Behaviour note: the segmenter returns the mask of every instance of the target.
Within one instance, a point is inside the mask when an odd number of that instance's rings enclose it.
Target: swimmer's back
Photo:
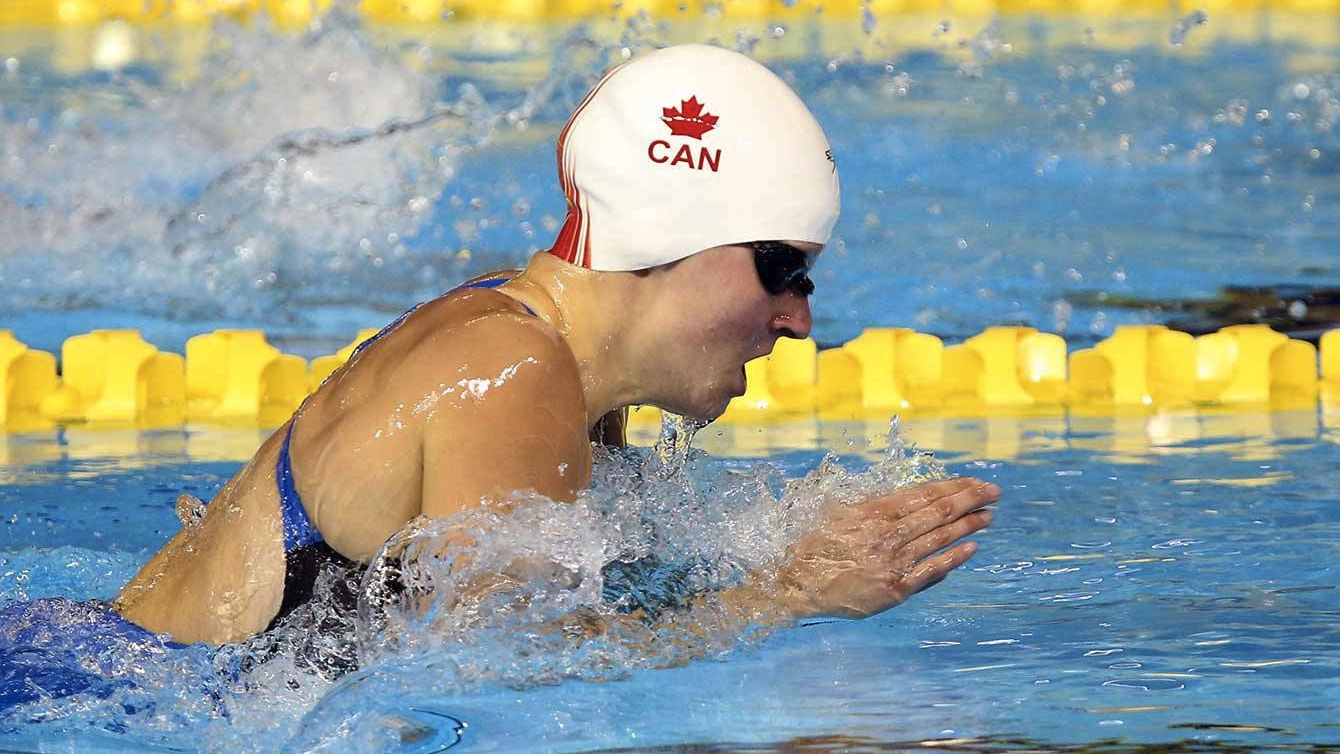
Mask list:
[[[295,416],[290,450],[293,479],[303,505],[318,532],[335,551],[355,561],[367,562],[389,537],[418,515],[443,516],[511,491],[495,489],[496,479],[514,479],[517,489],[536,488],[555,498],[571,497],[589,482],[590,460],[580,382],[572,353],[555,330],[505,293],[482,289],[457,291],[418,306],[356,354],[313,394]],[[278,611],[283,598],[285,563],[276,466],[287,423],[264,442],[252,459],[213,497],[199,526],[181,531],[141,569],[116,599],[117,611],[135,623],[183,642],[232,642],[263,631]]]
[[[492,488],[497,472],[481,467],[479,460],[517,454],[517,446],[532,445],[537,424],[568,425],[561,434],[585,439],[585,423],[580,386],[575,359],[557,332],[511,296],[493,289],[463,289],[421,305],[358,352],[313,395],[296,417],[291,450],[295,484],[318,531],[337,552],[365,563],[390,536],[419,514],[442,516],[478,503],[482,496],[511,492]],[[540,411],[570,415],[536,416],[539,399],[548,405]],[[571,485],[573,494],[587,481]]]

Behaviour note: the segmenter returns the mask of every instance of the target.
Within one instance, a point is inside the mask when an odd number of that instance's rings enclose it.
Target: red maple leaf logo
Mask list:
[[[702,105],[696,99],[695,95],[686,100],[681,100],[681,108],[663,108],[663,120],[671,130],[672,135],[688,136],[700,140],[706,132],[714,129],[718,121],[718,116],[705,112]]]

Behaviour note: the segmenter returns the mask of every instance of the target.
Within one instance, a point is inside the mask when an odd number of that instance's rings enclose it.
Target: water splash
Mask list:
[[[121,733],[133,725],[136,738],[145,748],[189,746],[191,735],[185,731],[223,712],[222,701],[231,684],[204,647],[168,648],[160,639],[144,632],[128,632],[103,603],[53,598],[5,606],[0,620],[0,666],[4,667],[3,686],[5,706],[0,709],[0,731],[7,736],[20,730],[57,732],[86,731],[97,737]],[[81,689],[80,693],[60,697],[63,688]],[[30,700],[17,706],[9,706],[24,697]]]
[[[789,624],[764,604],[738,604],[720,595],[753,574],[767,594],[770,571],[785,561],[787,545],[814,527],[826,506],[849,504],[945,474],[939,465],[903,441],[894,423],[883,458],[866,468],[854,469],[832,456],[801,478],[788,480],[773,463],[715,460],[683,442],[691,430],[667,438],[679,470],[668,471],[660,449],[598,450],[592,487],[571,504],[525,494],[443,520],[417,519],[392,539],[359,582],[328,572],[315,587],[319,596],[350,588],[359,590],[359,609],[351,614],[322,599],[297,609],[283,626],[256,639],[186,660],[170,654],[113,668],[134,678],[134,686],[114,690],[104,698],[65,698],[44,703],[42,714],[24,720],[30,731],[58,728],[130,742],[229,751],[402,751],[409,744],[446,748],[460,736],[464,722],[451,720],[453,698],[487,689],[520,689],[575,680],[616,680],[640,670],[673,666],[736,651]]]
[[[601,452],[592,488],[569,505],[527,495],[443,520],[418,520],[390,541],[362,583],[367,598],[360,603],[360,659],[366,667],[387,658],[434,653],[451,668],[450,689],[485,681],[524,686],[567,678],[615,678],[634,668],[668,664],[733,648],[756,626],[774,626],[766,611],[746,614],[727,604],[690,599],[734,586],[743,576],[780,563],[790,542],[813,527],[825,506],[848,504],[944,475],[939,465],[904,444],[894,427],[886,457],[863,472],[851,472],[832,456],[800,480],[785,480],[771,463],[740,469],[691,450],[683,454],[682,471],[667,473],[659,450]],[[654,610],[649,603],[610,592],[610,564],[659,564],[649,573],[675,581],[658,587],[685,591],[671,596],[691,605],[688,614],[667,625],[625,620],[629,614]]]
[[[229,212],[208,202],[213,176],[229,174],[231,164],[245,163],[278,134],[320,126],[335,131],[372,128],[401,112],[425,109],[429,93],[427,82],[369,50],[355,29],[331,23],[320,33],[294,37],[257,33],[222,24],[214,30],[196,80],[180,84],[146,73],[116,73],[100,98],[73,99],[51,118],[6,125],[6,139],[17,159],[8,161],[0,182],[21,192],[19,201],[5,206],[6,225],[19,229],[0,242],[0,274],[20,284],[38,273],[28,262],[40,250],[44,276],[69,279],[68,285],[45,293],[48,304],[64,306],[117,299],[116,288],[129,288],[133,298],[151,291],[186,303],[214,290],[224,296],[250,287],[264,287],[272,270],[258,236],[250,246],[229,238],[209,248],[209,256],[179,260],[163,244],[164,225],[180,212],[180,202],[195,196],[196,216]],[[347,155],[349,173],[370,167]],[[363,183],[371,189],[378,173]]]
[[[665,478],[672,476],[680,471],[690,452],[692,439],[696,433],[709,423],[667,412],[662,413],[660,436],[655,444],[655,454],[661,465],[660,477]]]
[[[433,296],[476,268],[515,264],[529,250],[513,249],[506,260],[458,253],[463,241],[441,233],[444,192],[456,178],[463,160],[501,134],[555,122],[606,63],[608,45],[576,33],[561,41],[534,81],[487,93],[468,81],[448,88],[439,74],[424,65],[406,65],[397,45],[373,41],[355,14],[333,12],[303,34],[284,34],[221,22],[208,31],[207,48],[195,67],[113,70],[104,84],[0,111],[0,222],[8,231],[0,241],[0,309],[19,311],[99,306],[164,314],[175,318],[262,317],[275,326],[307,316],[296,303],[339,301],[350,280],[367,280],[387,298],[388,311],[403,307],[404,301]],[[151,38],[147,45],[173,50],[183,41]]]

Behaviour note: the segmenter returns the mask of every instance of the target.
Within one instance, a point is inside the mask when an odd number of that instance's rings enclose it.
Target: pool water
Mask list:
[[[1336,433],[1299,414],[1286,434],[1247,438],[1211,420],[1188,419],[1200,436],[1133,451],[1128,430],[1037,423],[1034,438],[1010,458],[980,457],[973,441],[1000,420],[908,423],[906,435],[945,429],[959,449],[945,453],[949,472],[979,475],[1003,485],[1005,496],[977,557],[948,581],[884,615],[861,622],[831,621],[737,635],[725,616],[700,616],[701,636],[664,634],[679,643],[646,656],[587,654],[559,643],[546,658],[502,655],[526,647],[507,618],[457,634],[465,652],[445,641],[391,651],[334,684],[282,665],[255,670],[223,695],[227,718],[199,702],[201,678],[177,680],[178,664],[142,670],[159,695],[157,712],[138,716],[88,702],[11,713],[6,719],[17,751],[65,741],[123,751],[147,744],[214,751],[432,751],[459,736],[466,751],[578,751],[714,744],[722,751],[875,751],[904,746],[987,751],[1091,746],[1106,751],[1175,743],[1187,750],[1316,750],[1340,745],[1333,712],[1340,700],[1340,585],[1335,568],[1340,531],[1335,480]],[[46,457],[12,466],[0,499],[7,516],[0,598],[108,598],[174,528],[173,503],[180,490],[208,496],[239,462],[210,459],[210,435],[238,432],[208,429],[162,439],[160,449],[126,446],[109,456],[59,437],[10,439]],[[680,474],[698,483],[697,506],[740,511],[734,540],[724,544],[702,530],[681,535],[678,546],[746,559],[762,524],[756,512],[806,494],[795,490],[760,499],[759,488],[806,475],[824,460],[824,443],[847,473],[874,485],[883,445],[854,425],[796,447],[772,446],[764,460],[734,455],[742,428],[700,434],[701,451]],[[612,518],[594,517],[611,537],[619,535]],[[690,525],[671,514],[667,527]],[[562,533],[549,546],[564,550]]]
[[[94,327],[136,327],[156,346],[180,353],[187,337],[222,326],[261,327],[282,350],[309,357],[329,353],[417,301],[488,268],[517,265],[551,238],[562,216],[551,147],[563,120],[607,62],[659,42],[711,39],[752,50],[791,80],[829,131],[844,182],[844,216],[816,272],[815,339],[833,345],[875,326],[909,326],[956,342],[994,324],[1025,323],[1086,346],[1124,323],[1158,322],[1210,308],[1225,286],[1340,286],[1340,42],[1328,17],[1103,18],[870,18],[863,24],[644,20],[555,29],[532,24],[380,30],[338,13],[303,35],[229,24],[189,33],[113,26],[80,31],[0,31],[0,326],[43,351]],[[475,516],[481,567],[527,555],[562,565],[522,580],[531,609],[519,615],[504,602],[444,607],[426,625],[392,609],[359,623],[362,670],[334,681],[301,669],[293,641],[119,665],[136,690],[44,702],[0,714],[0,749],[23,751],[744,751],[1035,750],[1322,751],[1339,748],[1340,504],[1340,415],[1326,403],[1305,411],[906,420],[890,442],[888,418],[703,429],[689,458],[649,451],[605,459],[593,492],[575,507],[528,500],[515,517]],[[778,555],[827,495],[848,499],[940,473],[982,475],[1005,491],[977,558],[943,584],[872,620],[780,626],[706,602],[666,625],[590,641],[555,638],[542,621],[602,608],[601,565],[637,554],[686,563],[698,586],[716,587]],[[198,425],[146,432],[73,426],[0,438],[0,599],[108,599],[178,527],[177,495],[208,497],[247,459],[266,431]],[[396,542],[408,549],[441,540],[431,525]],[[112,65],[105,50],[138,51]],[[423,579],[450,580],[427,564]]]
[[[30,347],[56,352],[65,336],[112,325],[140,328],[149,342],[179,354],[187,337],[220,326],[262,327],[283,350],[308,357],[335,352],[357,333],[478,272],[520,264],[555,235],[564,213],[553,160],[553,142],[568,113],[608,63],[654,44],[697,39],[737,43],[778,68],[811,105],[831,137],[844,184],[843,211],[828,252],[816,270],[815,337],[822,344],[840,344],[872,326],[911,327],[955,341],[1000,324],[1028,324],[1084,346],[1124,323],[1164,322],[1214,300],[1225,286],[1340,286],[1339,88],[1335,26],[1328,17],[1212,16],[1175,46],[1168,39],[1177,18],[884,18],[869,33],[840,22],[782,25],[706,19],[687,25],[648,21],[566,28],[535,25],[384,30],[337,16],[306,36],[222,25],[212,33],[121,29],[141,58],[108,72],[68,51],[113,44],[95,32],[0,31],[0,50],[15,49],[0,80],[4,135],[0,320]]]

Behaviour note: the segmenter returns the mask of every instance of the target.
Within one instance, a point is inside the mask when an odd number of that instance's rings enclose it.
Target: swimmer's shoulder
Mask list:
[[[500,338],[517,339],[513,346],[566,348],[565,341],[553,326],[530,310],[520,301],[497,289],[474,289],[453,292],[423,304],[415,315],[414,337],[430,343],[450,340],[455,347],[468,349],[470,341]]]
[[[468,283],[424,304],[421,308],[433,316],[468,323],[482,317],[519,318],[524,321],[543,322],[523,303],[510,295],[502,284],[507,281],[503,279],[497,279],[497,285],[475,286]]]
[[[364,398],[369,391],[402,399],[406,393],[433,389],[442,378],[506,366],[527,358],[531,364],[542,365],[551,379],[578,379],[576,359],[564,338],[552,325],[530,312],[522,302],[494,288],[459,289],[420,304],[401,321],[386,329],[331,379],[332,391],[352,390]]]
[[[566,341],[555,327],[503,290],[481,287],[458,289],[421,304],[402,322],[378,339],[386,342],[379,348],[369,348],[362,360],[383,364],[393,362],[398,376],[403,377],[409,372],[440,374],[443,367],[479,369],[515,363],[522,357],[542,365],[555,376],[569,374],[576,380],[577,368],[576,359]]]

